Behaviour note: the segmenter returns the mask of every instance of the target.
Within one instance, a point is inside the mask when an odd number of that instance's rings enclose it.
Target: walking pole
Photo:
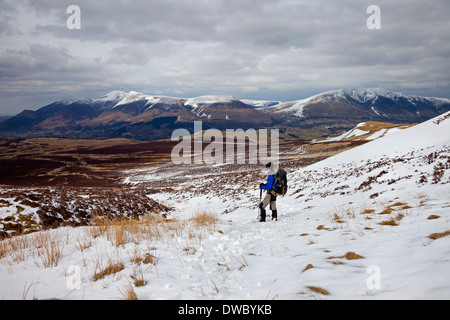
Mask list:
[[[260,205],[262,200],[262,189],[260,186],[260,197],[258,205],[258,212],[257,221],[260,217],[260,213],[261,209]]]

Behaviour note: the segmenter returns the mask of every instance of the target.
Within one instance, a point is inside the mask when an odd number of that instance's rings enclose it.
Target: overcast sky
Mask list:
[[[450,0],[346,0],[342,1],[320,0],[128,0],[0,0],[0,114],[15,114],[25,109],[36,109],[54,101],[68,98],[99,97],[115,89],[127,91],[134,90],[149,94],[188,97],[212,94],[232,95],[240,99],[248,98],[290,101],[333,89],[348,89],[362,87],[382,87],[389,90],[425,96],[450,97]],[[66,12],[69,5],[78,5],[81,11],[81,30],[69,30],[66,22],[71,15]],[[380,29],[369,30],[366,23],[371,15],[366,12],[369,5],[377,5],[381,11]]]

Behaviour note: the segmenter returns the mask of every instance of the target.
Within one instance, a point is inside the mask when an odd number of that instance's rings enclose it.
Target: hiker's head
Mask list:
[[[266,168],[269,170],[273,170],[273,164],[274,163],[270,162],[266,164]]]

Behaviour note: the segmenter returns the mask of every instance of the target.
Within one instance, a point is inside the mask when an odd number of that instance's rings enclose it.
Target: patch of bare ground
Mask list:
[[[55,188],[51,187],[44,187],[40,188],[14,189],[0,190],[0,197],[12,199],[19,204],[16,208],[31,207],[35,213],[23,214],[19,212],[13,212],[11,216],[1,218],[0,223],[7,235],[18,235],[45,229],[57,228],[63,226],[86,226],[91,224],[93,219],[101,217],[108,219],[129,219],[136,218],[150,214],[158,216],[169,212],[173,209],[150,198],[147,190],[131,188],[98,188],[64,187]]]
[[[81,140],[50,138],[18,140],[0,140],[0,184],[11,186],[56,186],[65,185],[87,187],[111,187],[120,184],[123,170],[155,165],[170,161],[170,154],[175,143],[168,141],[155,141],[147,142],[125,139],[97,140]]]

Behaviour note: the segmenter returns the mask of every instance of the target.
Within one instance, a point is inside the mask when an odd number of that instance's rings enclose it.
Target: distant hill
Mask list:
[[[133,91],[129,92],[113,91],[100,98],[58,101],[34,111],[26,110],[13,117],[0,122],[0,138],[62,137],[92,139],[127,138],[142,140],[153,140],[169,138],[175,128],[185,128],[192,131],[194,121],[203,121],[203,128],[232,129],[265,128],[278,127],[283,134],[305,139],[325,137],[342,133],[351,129],[360,122],[373,121],[396,123],[420,123],[450,110],[450,99],[426,98],[395,93],[382,89],[354,89],[329,91],[306,99],[288,102],[249,100],[239,100],[231,96],[220,96],[214,95],[191,98],[180,98],[149,95]]]
[[[335,90],[319,94],[302,100],[280,103],[272,106],[258,109],[271,116],[275,123],[282,124],[286,126],[301,128],[313,128],[323,133],[322,137],[339,134],[351,129],[359,123],[369,121],[396,123],[420,123],[430,119],[450,110],[450,99],[438,98],[428,98],[416,96],[409,96],[402,93],[391,92],[380,88],[375,89]]]
[[[0,122],[2,122],[8,119],[14,117],[11,115],[0,115]]]

